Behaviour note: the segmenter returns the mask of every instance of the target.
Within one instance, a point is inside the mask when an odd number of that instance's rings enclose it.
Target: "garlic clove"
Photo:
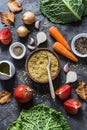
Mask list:
[[[29,43],[31,46],[33,44],[35,40],[31,37]]]
[[[45,32],[38,32],[37,35],[37,46],[38,46],[43,43],[47,40],[47,36]]]
[[[69,71],[66,75],[66,83],[72,83],[76,81],[77,79],[77,73],[74,71]]]
[[[38,20],[38,21],[35,22],[35,28],[38,29],[40,28],[40,23],[42,22]]]
[[[29,46],[27,47],[31,50],[35,50],[36,48],[36,46],[27,45]]]
[[[67,62],[64,66],[64,68],[63,69],[65,73],[66,71],[66,74],[69,70],[69,66]]]

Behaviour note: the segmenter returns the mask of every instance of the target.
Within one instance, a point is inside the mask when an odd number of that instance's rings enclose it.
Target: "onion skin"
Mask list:
[[[29,12],[25,12],[22,16],[22,19],[25,24],[29,25],[34,23],[35,21],[35,14],[33,12],[27,11]]]
[[[16,31],[17,31],[18,36],[21,37],[26,37],[30,31],[24,26],[19,26]]]

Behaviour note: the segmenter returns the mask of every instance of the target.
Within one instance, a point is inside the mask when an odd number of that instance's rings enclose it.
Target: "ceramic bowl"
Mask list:
[[[7,60],[4,60],[0,61],[0,80],[8,80],[12,78],[14,76],[15,72],[15,67],[13,63]],[[9,72],[9,74],[5,73],[5,71],[7,71]],[[9,67],[6,66],[7,64],[8,66]],[[3,71],[1,70],[5,70]],[[3,68],[2,67],[3,65]],[[9,70],[7,70],[7,69],[8,69]]]
[[[46,72],[46,68],[45,70],[47,63],[48,65],[48,61],[47,57],[44,58],[47,58],[43,60],[43,59],[42,56],[43,58],[43,54],[40,55],[41,59],[42,57],[41,61],[39,58],[33,57],[38,53],[40,54],[41,52],[45,52],[43,53],[47,52],[48,53],[50,57],[51,63],[51,65],[55,65],[54,64],[51,58],[52,58],[50,55],[54,55],[53,56],[55,60],[53,61],[56,61],[56,65],[51,67],[56,68],[54,75],[52,76],[52,80],[54,80],[58,75],[60,71],[60,61],[58,57],[52,50],[45,48],[41,48],[39,49],[38,49],[32,52],[28,57],[26,61],[25,66],[28,76],[34,81],[38,83],[48,83],[48,73],[47,75]],[[36,58],[34,59],[36,60],[34,64],[33,62],[33,67],[32,71],[33,70],[31,74],[30,69],[32,68],[32,64],[31,66],[29,63],[30,62],[32,57]],[[32,76],[33,71],[37,76],[39,72],[41,72],[41,78],[39,76],[38,80],[37,78],[34,77],[36,76]],[[44,71],[40,71],[39,67],[39,66],[43,68],[41,69]],[[40,64],[38,66],[38,68],[36,64]],[[44,81],[44,76],[46,79]],[[33,69],[36,69],[35,72]],[[37,68],[38,69],[35,68],[36,66]],[[45,73],[46,74],[46,78],[45,75]],[[58,64],[58,69],[57,67]],[[46,65],[43,65],[44,64]],[[43,66],[45,67],[42,67]],[[42,81],[41,79],[42,78]]]
[[[13,58],[18,60],[22,59],[25,55],[26,51],[26,47],[21,43],[19,42],[15,42],[11,44],[9,50],[10,54]],[[14,54],[13,49],[16,47],[21,47],[23,50],[23,52],[18,56]]]
[[[83,37],[87,38],[87,33],[81,33],[79,34],[74,37],[73,38],[71,42],[71,48],[74,54],[80,57],[85,58],[87,57],[87,54],[82,54],[78,52],[75,48],[75,44],[76,40],[82,37]]]

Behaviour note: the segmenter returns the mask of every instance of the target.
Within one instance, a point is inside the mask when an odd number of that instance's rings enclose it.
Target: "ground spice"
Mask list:
[[[52,80],[54,78],[59,70],[59,63],[55,55],[54,56],[51,52],[44,50],[43,51],[41,50],[33,54],[30,58],[28,62],[28,69],[29,73],[33,79],[34,79],[39,82],[47,82],[48,80],[48,76],[47,72],[46,67],[48,63],[48,60],[47,55],[50,57],[51,63],[50,69],[51,73]]]
[[[80,53],[84,55],[85,54],[87,54],[87,38],[85,37],[80,37],[80,38],[76,40],[75,45],[75,49]]]
[[[23,48],[19,46],[17,46],[13,48],[13,52],[16,56],[20,56],[23,52]]]

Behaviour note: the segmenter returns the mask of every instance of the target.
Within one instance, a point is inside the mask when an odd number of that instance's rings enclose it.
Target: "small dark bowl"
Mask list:
[[[41,49],[37,49],[30,54],[27,58],[25,65],[26,71],[28,75],[34,82],[39,83],[48,83],[48,79],[47,81],[39,81],[32,77],[30,73],[29,74],[28,66],[28,62],[32,55],[36,53],[37,53],[37,52],[42,50],[43,51],[48,51],[52,53],[56,58],[58,62],[58,69],[56,73],[56,75],[51,79],[53,80],[57,77],[60,71],[60,62],[59,58],[52,50],[45,48],[39,48]]]

